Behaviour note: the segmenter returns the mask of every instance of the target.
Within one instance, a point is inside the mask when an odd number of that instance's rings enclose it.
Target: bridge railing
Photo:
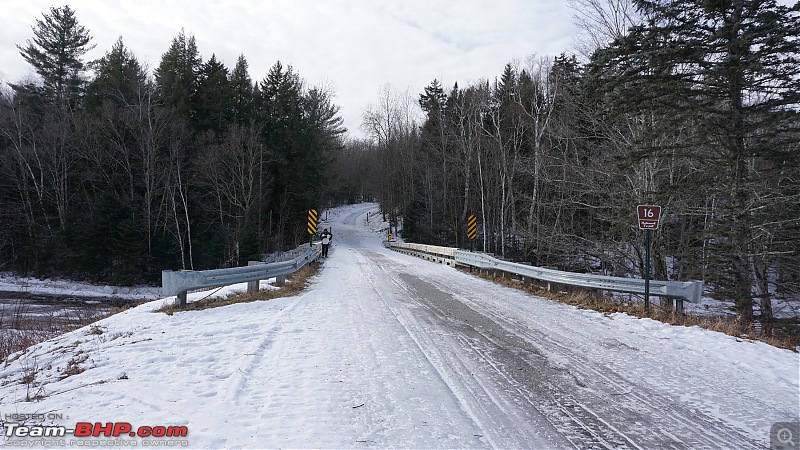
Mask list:
[[[391,243],[390,248],[397,251],[414,254],[420,257],[451,265],[458,264],[489,270],[495,270],[556,284],[608,291],[641,294],[645,293],[645,279],[615,277],[592,274],[565,272],[501,260],[486,254],[452,248],[408,243]],[[702,297],[703,287],[702,281],[672,281],[650,280],[650,294],[660,296],[685,300],[694,303],[700,303]]]
[[[167,296],[177,295],[176,303],[180,306],[185,306],[188,290],[215,287],[247,282],[255,282],[261,280],[289,275],[295,272],[310,262],[319,258],[321,250],[320,243],[309,247],[298,256],[290,260],[265,264],[259,264],[233,268],[196,271],[186,270],[176,271],[166,270],[162,271],[162,295]]]

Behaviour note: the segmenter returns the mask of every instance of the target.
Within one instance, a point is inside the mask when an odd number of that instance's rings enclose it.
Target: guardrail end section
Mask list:
[[[179,277],[178,273],[171,270],[162,270],[162,295],[166,297],[178,294],[178,277]]]
[[[690,297],[688,300],[692,303],[698,304],[702,302],[703,286],[703,281],[695,281],[691,281],[692,285],[690,291]]]

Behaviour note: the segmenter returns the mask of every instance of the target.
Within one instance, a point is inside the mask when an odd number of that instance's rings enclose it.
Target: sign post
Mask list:
[[[650,304],[649,300],[650,270],[650,258],[651,236],[651,229],[645,229],[645,244],[646,248],[645,257],[645,297],[644,302],[646,310],[649,310]]]
[[[310,237],[310,246],[313,246],[313,235],[317,233],[318,216],[317,211],[313,209],[309,209],[308,212],[307,231]]]
[[[469,215],[467,223],[467,235],[471,242],[471,250],[474,251],[474,243],[477,236],[477,219],[476,215]]]
[[[649,310],[650,302],[649,303],[650,268],[650,256],[651,236],[652,230],[657,229],[659,225],[661,210],[661,206],[649,205],[638,205],[637,210],[639,228],[645,231],[645,297],[644,302],[646,310]]]

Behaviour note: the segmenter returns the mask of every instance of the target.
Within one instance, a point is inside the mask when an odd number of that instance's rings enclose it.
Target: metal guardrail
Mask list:
[[[417,252],[423,255],[430,254],[436,254],[445,259],[452,259],[455,263],[490,270],[497,270],[547,282],[593,289],[639,294],[645,294],[645,280],[641,279],[605,276],[601,275],[566,272],[532,266],[500,260],[486,254],[446,247],[430,246],[419,244],[406,244],[391,244],[392,250]],[[650,294],[660,296],[680,299],[695,303],[700,303],[704,284],[700,281],[670,281],[650,280]]]
[[[389,242],[386,246],[396,251],[414,256],[417,256],[427,260],[453,266],[457,263],[454,258],[456,250],[455,248],[411,243],[401,243]]]
[[[440,256],[452,259],[455,258],[456,248],[414,243],[392,243],[391,246],[394,247],[422,252],[433,255]]]
[[[246,282],[251,282],[276,277],[288,275],[298,270],[310,262],[319,258],[321,250],[320,244],[315,244],[295,258],[287,261],[230,268],[198,271],[176,271],[166,270],[162,271],[162,295],[167,296],[176,295],[179,306],[185,306],[187,291],[195,289],[223,286]]]

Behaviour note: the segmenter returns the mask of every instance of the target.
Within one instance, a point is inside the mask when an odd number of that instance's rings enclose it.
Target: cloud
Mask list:
[[[141,61],[154,69],[180,29],[195,36],[201,54],[206,61],[213,54],[231,69],[241,53],[247,58],[253,80],[261,80],[276,60],[292,66],[311,84],[326,82],[333,85],[348,128],[358,135],[362,113],[381,86],[390,83],[398,89],[419,92],[436,77],[447,86],[498,76],[507,62],[533,54],[554,55],[568,50],[577,31],[572,24],[568,8],[560,1],[505,0],[499,3],[482,0],[406,0],[402,1],[342,0],[297,1],[287,0],[252,1],[238,0],[138,0],[62,0],[76,10],[78,19],[92,34],[97,47],[87,57],[96,59],[108,51],[119,36]],[[13,81],[32,72],[13,45],[23,43],[32,36],[31,26],[51,5],[50,0],[11,0],[0,19],[0,66],[7,81]]]

